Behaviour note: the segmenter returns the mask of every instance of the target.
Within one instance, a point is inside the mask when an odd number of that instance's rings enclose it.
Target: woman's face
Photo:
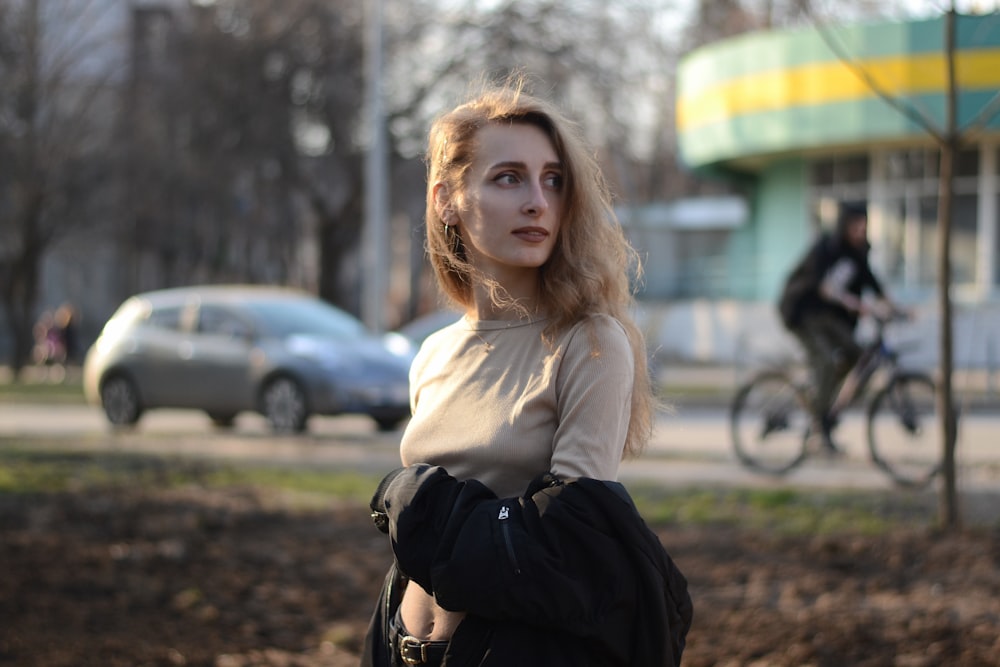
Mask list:
[[[469,260],[477,269],[501,282],[529,270],[535,273],[551,256],[559,231],[564,198],[562,165],[550,139],[540,128],[529,124],[486,125],[478,131],[475,157],[466,175],[463,190],[450,204],[457,218],[450,222],[459,226]]]

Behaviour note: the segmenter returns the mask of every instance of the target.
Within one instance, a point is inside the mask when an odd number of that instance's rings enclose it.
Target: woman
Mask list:
[[[401,461],[415,477],[411,489],[428,479],[415,464],[432,463],[450,483],[476,479],[477,499],[519,497],[540,473],[552,473],[552,480],[577,478],[615,480],[622,455],[638,455],[650,435],[653,400],[647,374],[644,342],[628,311],[632,302],[628,269],[639,267],[612,211],[609,193],[599,169],[575,128],[553,106],[524,92],[520,82],[491,89],[435,120],[428,145],[427,247],[439,283],[446,295],[466,312],[463,319],[427,338],[411,367],[412,418],[401,440]],[[404,660],[440,659],[469,610],[440,605],[441,592],[418,576],[404,590],[388,627],[391,660],[396,658],[400,636],[416,647]],[[395,522],[390,529],[401,570],[408,548]],[[440,512],[454,519],[456,504]]]

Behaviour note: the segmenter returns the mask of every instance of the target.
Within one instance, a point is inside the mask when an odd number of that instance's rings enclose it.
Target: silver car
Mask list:
[[[251,286],[206,286],[162,290],[131,296],[114,313],[87,354],[84,364],[84,389],[89,402],[102,406],[108,420],[115,426],[134,426],[146,410],[157,408],[191,408],[205,411],[218,427],[231,427],[238,413],[253,410],[265,416],[276,433],[304,432],[310,415],[368,414],[382,431],[394,429],[409,416],[408,371],[413,354],[404,349],[392,349],[391,340],[372,334],[359,320],[309,294],[288,288]]]

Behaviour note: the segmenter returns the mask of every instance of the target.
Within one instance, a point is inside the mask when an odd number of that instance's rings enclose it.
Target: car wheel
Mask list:
[[[304,431],[308,415],[307,403],[305,394],[298,383],[287,377],[281,377],[271,381],[264,389],[262,395],[262,412],[269,422],[273,431],[277,433],[298,433]]]
[[[235,413],[225,413],[207,412],[208,415],[214,427],[222,429],[228,429],[234,426],[236,415]]]
[[[137,423],[142,413],[142,409],[138,392],[133,382],[124,376],[116,376],[107,379],[102,385],[100,394],[102,406],[109,422],[116,426],[130,426]]]

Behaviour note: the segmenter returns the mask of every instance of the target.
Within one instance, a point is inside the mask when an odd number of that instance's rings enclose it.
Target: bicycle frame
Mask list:
[[[899,352],[888,345],[885,339],[884,330],[887,324],[894,320],[903,318],[895,317],[893,318],[876,318],[876,330],[874,338],[863,350],[858,361],[850,370],[844,380],[830,410],[831,415],[835,417],[851,405],[864,394],[872,378],[879,369],[887,368],[891,374],[897,372]]]

